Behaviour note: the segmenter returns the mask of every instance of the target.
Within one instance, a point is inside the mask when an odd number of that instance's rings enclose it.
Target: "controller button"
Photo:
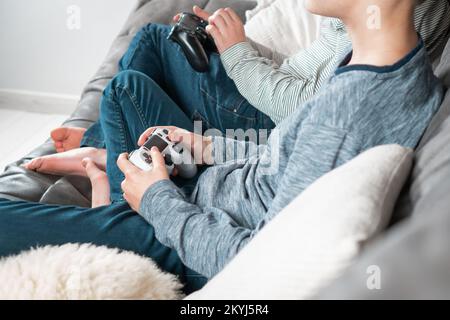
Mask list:
[[[182,153],[183,151],[182,145],[181,147],[179,143],[176,144],[174,144],[173,149],[174,151],[178,153]]]
[[[165,163],[170,166],[174,164],[173,163],[172,158],[170,154],[166,154],[165,157]]]
[[[167,135],[169,132],[167,129],[163,129],[163,133]]]

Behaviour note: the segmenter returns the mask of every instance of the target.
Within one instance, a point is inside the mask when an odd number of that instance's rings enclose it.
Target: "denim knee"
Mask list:
[[[119,62],[119,71],[121,71],[129,69],[132,59],[137,48],[145,42],[146,49],[150,51],[154,49],[155,51],[160,47],[161,39],[165,40],[170,32],[170,26],[160,24],[156,24],[150,23],[141,28],[136,34],[130,44],[126,52]]]
[[[104,91],[102,101],[100,105],[100,119],[106,120],[107,118],[112,119],[118,118],[117,117],[118,112],[122,114],[136,114],[136,121],[139,121],[145,128],[148,124],[145,114],[144,106],[152,101],[158,100],[160,99],[158,84],[145,74],[134,70],[125,70],[118,73],[110,82]],[[153,89],[158,86],[158,90]]]
[[[137,96],[136,92],[138,85],[144,81],[149,81],[149,77],[139,71],[131,70],[124,70],[115,75],[111,81],[108,84],[103,93],[103,97],[102,102],[100,106],[100,113],[105,114],[111,111],[109,103],[113,103],[122,108],[124,104],[120,102],[125,91],[128,95]]]

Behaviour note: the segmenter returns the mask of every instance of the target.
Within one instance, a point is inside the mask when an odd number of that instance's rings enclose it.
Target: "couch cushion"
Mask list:
[[[440,64],[437,66],[436,70],[436,74],[444,83],[444,85],[448,88],[450,88],[450,41],[449,39],[445,48],[441,58]]]
[[[246,34],[250,39],[285,56],[290,56],[295,54],[311,45],[319,36],[323,17],[311,14],[304,6],[304,0],[273,0],[269,5],[260,5],[253,10],[248,12],[247,16],[250,17],[245,26]]]
[[[322,299],[442,299],[450,299],[450,216],[448,206],[437,209],[433,208],[428,212],[424,212],[423,216],[403,221],[390,230],[386,235],[367,249],[361,258],[336,281],[330,286],[322,290],[315,298]]]
[[[245,0],[210,0],[208,4],[204,7],[207,12],[214,13],[217,9],[222,8],[230,7],[234,9],[243,21],[246,21],[246,14],[245,16],[246,11],[251,9],[255,7],[256,6],[256,2],[255,1]]]
[[[450,192],[450,91],[447,91],[442,105],[430,124],[416,151],[415,158],[415,165],[408,183],[403,191],[394,214],[394,223],[407,216],[418,214],[424,214],[432,208],[436,206],[450,206],[450,198],[447,196]],[[449,40],[442,56],[441,61],[436,70],[436,74],[442,79],[446,88],[450,87],[450,40]]]
[[[353,160],[320,178],[300,195],[268,224],[229,264],[200,291],[187,298],[192,299],[302,299],[311,297],[317,290],[339,275],[342,271],[358,253],[363,245],[386,226],[398,195],[411,169],[413,154],[411,150],[395,145],[388,145],[374,148],[360,155]]]

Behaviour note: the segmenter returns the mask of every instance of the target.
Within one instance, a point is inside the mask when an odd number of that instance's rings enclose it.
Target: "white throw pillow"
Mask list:
[[[257,0],[256,2],[256,6],[251,10],[246,11],[246,17],[247,21],[250,19],[262,10],[266,8],[278,0]]]
[[[304,6],[304,0],[260,0],[255,8],[246,14],[247,22],[245,25],[246,35],[252,40],[287,56],[290,56],[305,48],[309,47],[311,43],[319,37],[321,24],[324,17],[313,15],[306,10]]]
[[[346,164],[326,174],[309,187],[257,234],[253,240],[215,277],[201,290],[187,297],[187,299],[305,299],[314,296],[318,291],[340,275],[358,254],[365,243],[384,229],[390,218],[398,195],[409,174],[412,165],[413,151],[397,145],[386,145],[377,147],[365,152]]]

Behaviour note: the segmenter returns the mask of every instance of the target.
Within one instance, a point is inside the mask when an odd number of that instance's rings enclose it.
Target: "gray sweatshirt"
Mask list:
[[[398,144],[412,148],[416,146],[443,98],[443,89],[433,73],[422,41],[419,46],[395,65],[384,67],[362,65],[344,66],[338,68],[315,98],[298,107],[292,115],[279,124],[270,137],[267,145],[254,146],[250,143],[219,137],[213,138],[213,153],[217,164],[208,168],[200,177],[192,195],[187,196],[169,180],[161,181],[150,187],[144,195],[139,212],[155,229],[156,236],[161,243],[176,250],[184,263],[192,269],[210,278],[221,270],[252,238],[262,227],[319,177],[350,160],[363,151],[375,146],[385,144]],[[234,159],[222,163],[221,159],[229,159],[233,155]],[[349,61],[350,55],[344,60],[343,65]]]

